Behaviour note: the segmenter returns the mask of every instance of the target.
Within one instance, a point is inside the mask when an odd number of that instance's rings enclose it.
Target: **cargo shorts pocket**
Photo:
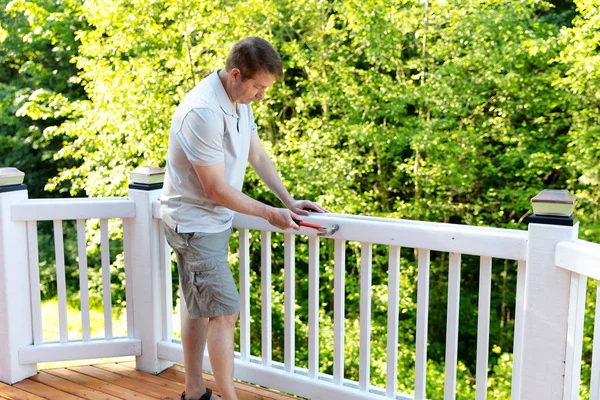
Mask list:
[[[217,257],[203,262],[200,262],[189,267],[192,275],[192,282],[199,294],[209,296],[213,295],[218,289],[220,285],[220,275],[217,268],[218,264]]]

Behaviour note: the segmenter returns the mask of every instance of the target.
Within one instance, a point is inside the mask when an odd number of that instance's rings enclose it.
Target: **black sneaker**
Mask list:
[[[212,390],[208,388],[207,387],[205,394],[201,396],[199,400],[210,400],[212,396]],[[181,396],[180,400],[186,400],[185,391],[181,394]],[[191,400],[192,399],[187,399],[187,400]]]

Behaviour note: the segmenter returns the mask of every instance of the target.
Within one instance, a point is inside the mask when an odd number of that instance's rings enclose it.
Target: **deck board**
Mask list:
[[[27,392],[16,387],[12,386],[5,385],[0,383],[0,399],[19,400],[44,400],[44,398]]]
[[[12,386],[0,383],[0,400],[75,400],[79,399],[98,400],[179,400],[181,393],[184,389],[185,376],[183,367],[175,365],[156,375],[148,374],[135,369],[135,362],[121,362],[42,370],[36,375],[20,382]],[[240,382],[235,382],[235,387],[239,400],[287,400],[298,399],[283,394]],[[218,396],[218,391],[214,378],[211,374],[204,374],[206,386],[214,391]]]
[[[29,379],[64,391],[82,398],[92,400],[120,400],[120,398],[90,388],[51,374],[45,371],[40,371],[37,375],[30,378]]]
[[[45,398],[52,398],[68,400],[78,400],[82,398],[73,395],[66,392],[44,384],[28,379],[17,383],[14,386],[20,389],[39,396]]]

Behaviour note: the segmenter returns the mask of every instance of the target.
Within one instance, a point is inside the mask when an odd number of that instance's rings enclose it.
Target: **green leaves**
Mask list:
[[[597,210],[600,203],[600,81],[598,49],[600,45],[600,1],[578,0],[574,10],[567,2],[478,0],[472,2],[399,0],[290,0],[201,2],[162,0],[59,1],[41,0],[2,1],[0,12],[0,149],[3,155],[2,166],[15,166],[26,172],[33,197],[52,195],[126,196],[128,173],[139,165],[164,165],[171,115],[183,96],[206,75],[223,66],[228,50],[239,39],[250,34],[265,37],[281,52],[286,77],[268,90],[266,99],[253,107],[263,141],[294,197],[314,199],[335,212],[524,229],[523,220],[530,210],[529,199],[543,188],[568,188],[577,194],[583,236],[598,241],[600,230]],[[509,327],[514,278],[505,267],[495,282],[494,313]],[[492,355],[496,370],[490,378],[494,398],[501,398],[511,383],[500,376],[508,374],[510,345]],[[443,340],[432,335],[429,392],[435,398],[443,381],[443,354],[437,351]],[[444,309],[445,259],[441,256],[432,265],[432,286],[440,296],[432,299],[432,308]],[[458,397],[467,398],[473,394],[473,356],[466,354],[460,370]],[[279,203],[252,172],[246,179],[245,191],[254,198],[274,204]],[[407,287],[402,307],[407,321],[414,316],[414,298]],[[400,353],[402,370],[411,371],[414,352],[406,346]],[[511,334],[499,329],[493,333],[495,344],[511,342]],[[465,292],[466,315],[470,315],[475,290]],[[331,310],[323,310],[324,332],[330,335]],[[401,389],[411,391],[411,375],[401,378]],[[466,348],[474,342],[474,333],[463,331]],[[415,264],[405,264],[407,285]],[[374,286],[376,296],[385,297],[385,286]],[[385,270],[374,273],[374,282],[383,281]],[[355,338],[349,338],[351,355],[357,351]],[[352,268],[348,269],[348,285],[355,285]],[[405,343],[413,340],[407,322]],[[331,277],[331,266],[324,269],[324,280]],[[469,284],[478,277],[466,274]],[[357,327],[349,320],[348,333]],[[373,371],[385,370],[378,363]]]

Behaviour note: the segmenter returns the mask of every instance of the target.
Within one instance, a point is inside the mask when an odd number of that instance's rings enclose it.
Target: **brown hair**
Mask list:
[[[283,74],[282,62],[280,56],[270,43],[263,39],[258,37],[250,36],[239,41],[232,47],[226,59],[226,64],[225,68],[228,72],[235,68],[241,70],[242,80],[244,81],[251,78],[258,72],[268,72],[280,80]]]

